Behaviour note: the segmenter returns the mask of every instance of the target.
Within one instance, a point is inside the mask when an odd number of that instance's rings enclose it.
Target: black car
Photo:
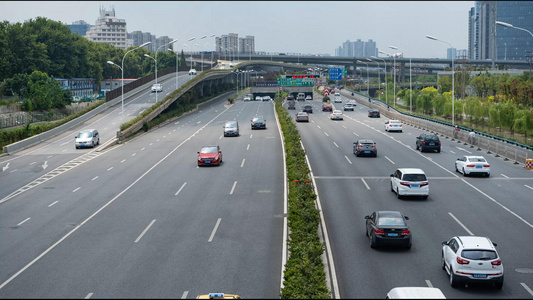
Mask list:
[[[370,246],[374,248],[380,245],[390,244],[391,245],[400,245],[410,249],[412,244],[411,242],[412,236],[408,226],[406,222],[409,218],[397,211],[377,211],[369,215],[365,216],[366,222],[366,234],[369,238]]]
[[[313,113],[313,109],[312,105],[305,105],[302,110],[303,112],[312,113]]]
[[[429,150],[433,151],[437,151],[437,153],[440,153],[441,149],[441,143],[439,137],[435,134],[430,134],[422,133],[421,135],[416,138],[416,150],[420,149],[421,153]]]
[[[266,129],[266,120],[261,116],[255,116],[251,121],[251,129]]]
[[[377,109],[370,109],[368,112],[368,117],[375,117],[380,118],[380,111]]]

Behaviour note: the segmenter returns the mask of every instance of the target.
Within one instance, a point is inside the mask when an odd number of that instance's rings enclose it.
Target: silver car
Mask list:
[[[229,136],[239,136],[239,126],[237,121],[227,121],[223,127],[224,129],[224,137]]]
[[[95,129],[86,129],[81,131],[80,131],[76,137],[75,135],[75,148],[78,149],[84,147],[90,147],[92,148],[96,146],[94,145],[99,145],[99,134],[97,130]]]

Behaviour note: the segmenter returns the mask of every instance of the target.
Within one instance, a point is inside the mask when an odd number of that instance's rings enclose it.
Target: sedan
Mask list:
[[[322,109],[322,111],[332,111],[332,104],[328,103],[324,103]]]
[[[380,113],[378,109],[370,109],[368,112],[368,117],[375,117],[379,118],[380,117]]]
[[[395,245],[400,245],[410,249],[412,244],[411,242],[412,236],[406,221],[410,218],[397,211],[377,211],[369,215],[365,216],[366,222],[366,234],[369,238],[370,246],[374,248],[380,245],[388,244]]]
[[[357,107],[357,104],[355,100],[350,100],[346,103],[349,104],[350,104],[355,107],[356,105]]]
[[[343,109],[345,111],[349,111],[347,110],[354,111],[354,108],[352,104],[344,104]]]
[[[216,145],[209,145],[207,146],[203,146],[199,152],[197,152],[198,156],[197,160],[198,166],[207,165],[220,165],[222,162],[222,152],[220,146]]]
[[[334,100],[334,103],[342,103],[342,100],[340,96],[336,96]]]
[[[151,88],[151,92],[156,92],[154,93],[162,92],[162,85],[160,84],[153,84]]]
[[[377,152],[376,143],[371,140],[359,140],[353,143],[353,153],[358,157],[362,155],[372,156],[377,157]]]
[[[480,174],[489,177],[490,175],[490,165],[483,156],[464,156],[457,159],[455,163],[455,168],[456,172],[460,172],[465,176],[473,174]]]
[[[266,120],[261,116],[255,116],[251,121],[251,129],[266,129]]]
[[[391,132],[392,131],[397,131],[401,132],[403,131],[402,124],[399,120],[390,120],[385,122],[385,131]]]
[[[343,120],[343,116],[342,111],[338,110],[334,110],[330,115],[330,119],[333,120]]]
[[[298,112],[296,115],[296,122],[309,122],[309,116],[307,112]]]
[[[313,106],[311,105],[306,105],[304,106],[302,111],[308,113],[313,113]]]
[[[305,100],[312,100],[312,96],[311,95],[307,95],[305,98]]]

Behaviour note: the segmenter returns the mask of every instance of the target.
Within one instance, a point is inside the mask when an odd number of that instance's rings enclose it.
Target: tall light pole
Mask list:
[[[504,26],[505,27],[512,28],[525,31],[528,32],[533,38],[533,33],[526,29],[514,26],[511,24],[499,21],[495,21],[496,25]],[[530,71],[529,80],[530,82],[531,80],[531,73]]]
[[[157,65],[157,56],[160,49],[166,46],[174,43],[178,41],[176,38],[175,40],[174,40],[170,42],[160,46],[161,47],[158,47],[156,51],[155,58],[152,57],[147,54],[144,54],[144,56],[149,57],[153,59],[154,59],[155,63],[155,84],[159,83],[157,81],[158,75],[157,77],[158,72]],[[157,102],[158,96],[158,92],[156,90],[156,104]]]
[[[388,106],[388,94],[387,77],[386,68],[387,64],[386,66],[386,61],[383,59],[378,57],[372,56],[371,57],[371,58],[376,59],[378,59],[383,60],[385,67],[385,77],[386,91],[385,96],[386,94],[386,102]],[[379,62],[378,64],[378,69],[379,67]]]
[[[147,54],[144,54],[145,57],[148,57],[154,60],[155,67],[157,71],[157,63],[156,59],[153,57]],[[158,93],[156,90],[155,95],[156,93],[156,104],[158,100]],[[157,83],[157,78],[156,80],[156,85]],[[157,72],[156,70],[156,74],[157,74]]]
[[[132,51],[136,50],[145,46],[151,43],[152,42],[146,42],[136,48],[134,48],[126,52],[122,60],[122,67],[120,67],[111,61],[107,61],[108,64],[114,65],[120,68],[122,72],[122,80],[121,104],[122,109],[121,114],[121,119],[122,119],[124,112],[123,114],[124,108],[124,83],[124,60],[127,54]]]
[[[212,65],[213,61],[213,56],[214,54],[212,50],[211,55],[211,61],[210,65],[212,69],[213,63]],[[215,34],[213,34],[208,37],[212,38],[210,37],[215,37]],[[215,52],[216,50],[216,45],[215,47]]]
[[[177,90],[179,86],[178,77],[178,64],[179,56],[177,50],[176,53],[177,57],[176,55],[176,88]],[[191,41],[195,39],[195,37],[192,37],[188,39],[187,42]],[[180,46],[183,46],[185,42],[178,46],[178,49],[182,47]]]
[[[251,54],[252,50],[251,52],[251,46],[247,43],[246,45],[249,51],[249,59],[251,62]]]
[[[357,60],[357,62],[366,64],[367,68],[367,93],[368,97],[370,97],[369,90],[369,72],[368,67],[369,69],[369,64],[360,60]]]
[[[452,126],[455,125],[454,120],[455,111],[454,110],[454,103],[455,99],[454,94],[454,75],[455,71],[454,66],[454,59],[453,55],[451,56],[452,62]],[[433,40],[444,42],[450,46],[450,48],[454,49],[454,47],[449,43],[445,41],[439,39],[435,37],[428,35],[426,35],[426,38]]]
[[[379,72],[380,66],[379,68],[379,63],[369,58],[366,58],[367,61],[368,59],[368,61],[377,63],[378,67],[378,84],[379,88],[378,91],[380,91],[379,89],[381,88],[380,77]],[[379,93],[379,100],[381,100],[381,93]]]
[[[409,74],[410,80],[410,112],[412,115],[412,68],[411,55],[409,55],[410,63],[410,76]],[[400,49],[394,46],[389,46],[389,48],[399,50],[404,52],[408,52],[406,50]]]
[[[393,80],[394,84],[393,87],[393,105],[395,108],[396,100],[396,91],[395,93],[396,87],[396,75],[395,58],[397,56],[393,55],[389,55],[389,54],[384,52],[380,50],[378,52],[386,55],[390,57],[392,56],[393,58],[393,65],[394,63],[392,70],[391,68],[391,73],[394,69],[394,75]]]
[[[201,72],[203,72],[203,53],[201,53]],[[206,35],[205,35],[201,37],[200,40],[205,38],[208,36]],[[194,44],[197,46],[198,46],[198,44]]]

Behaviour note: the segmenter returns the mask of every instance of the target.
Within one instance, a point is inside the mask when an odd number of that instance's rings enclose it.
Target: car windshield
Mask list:
[[[406,181],[426,181],[427,179],[425,175],[426,174],[404,174],[403,176],[403,180]]]
[[[390,225],[394,226],[396,225],[405,226],[405,223],[403,219],[402,218],[392,217],[380,217],[379,216],[377,225],[379,226],[384,225]]]
[[[236,128],[237,126],[237,124],[235,123],[228,123],[227,125],[226,123],[226,128]]]
[[[401,122],[397,121],[390,121],[391,124],[398,124]]]
[[[78,138],[90,138],[92,137],[92,133],[90,132],[81,132],[78,134]]]
[[[261,117],[255,117],[253,120],[253,122],[263,122],[263,118]]]
[[[201,153],[217,153],[217,147],[213,146],[206,146],[208,147],[203,147],[200,152]]]
[[[362,146],[371,147],[372,147],[373,143],[361,143]]]
[[[467,259],[476,260],[492,260],[497,258],[497,255],[495,251],[485,250],[463,250],[461,254],[462,257]]]
[[[426,140],[431,141],[437,141],[439,140],[437,136],[426,136]]]

